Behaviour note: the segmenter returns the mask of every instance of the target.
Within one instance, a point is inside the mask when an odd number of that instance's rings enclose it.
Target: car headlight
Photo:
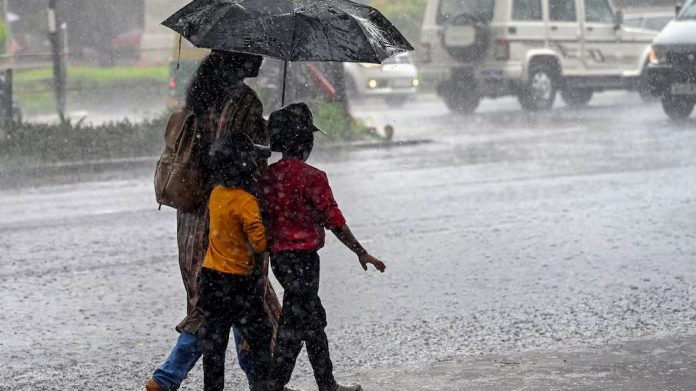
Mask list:
[[[657,65],[666,62],[665,53],[659,48],[651,47],[649,52],[648,59],[649,63],[653,65]]]
[[[370,79],[368,82],[368,86],[373,89],[378,87],[379,84],[377,80],[373,79]]]
[[[420,80],[416,78],[412,80],[412,84],[414,87],[418,87],[420,84]]]

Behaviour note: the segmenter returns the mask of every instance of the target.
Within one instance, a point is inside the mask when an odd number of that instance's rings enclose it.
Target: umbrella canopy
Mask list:
[[[324,61],[381,63],[384,59],[414,49],[404,36],[378,11],[371,7],[347,0],[195,0],[165,20],[162,24],[179,33],[197,47],[262,55],[288,61]]]

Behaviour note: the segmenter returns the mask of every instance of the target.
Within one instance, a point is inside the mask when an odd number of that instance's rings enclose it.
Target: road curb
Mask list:
[[[69,172],[77,169],[89,171],[98,171],[100,170],[139,167],[147,165],[155,165],[159,157],[136,157],[132,158],[123,158],[96,160],[77,162],[62,162],[41,164],[30,166],[21,166],[10,169],[0,169],[0,178],[11,176],[20,176],[24,175],[35,176],[51,175],[53,173]]]
[[[83,161],[50,163],[27,166],[20,166],[12,168],[4,168],[0,169],[0,182],[4,182],[5,179],[12,178],[47,176],[56,175],[78,171],[96,172],[100,171],[117,170],[135,168],[143,168],[150,165],[154,171],[159,156],[147,156],[141,157],[106,159]],[[339,150],[384,149],[418,145],[432,142],[432,140],[424,139],[417,139],[415,140],[401,140],[395,141],[387,140],[340,143],[321,144],[318,146],[322,152]]]

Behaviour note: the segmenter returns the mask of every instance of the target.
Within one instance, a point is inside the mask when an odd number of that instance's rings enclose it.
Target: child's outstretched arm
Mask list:
[[[321,173],[313,178],[313,182],[309,185],[308,198],[312,206],[323,219],[324,227],[331,230],[340,241],[358,256],[359,261],[366,272],[367,270],[367,265],[372,264],[379,272],[384,272],[386,267],[384,263],[367,252],[353,234],[346,223],[345,219],[337,205],[325,174]]]
[[[369,254],[355,237],[346,223],[345,224],[337,228],[331,230],[338,239],[347,247],[356,254],[361,265],[366,272],[368,268],[367,265],[372,264],[375,268],[381,272],[384,272],[386,268],[385,263]]]

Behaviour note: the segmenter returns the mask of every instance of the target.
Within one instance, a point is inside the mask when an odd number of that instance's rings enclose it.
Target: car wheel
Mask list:
[[[637,87],[637,91],[644,102],[656,102],[657,98],[656,94],[651,90],[650,83],[649,75],[645,69],[639,79]],[[647,63],[645,67],[647,70]]]
[[[399,108],[403,106],[404,106],[408,99],[404,96],[387,96],[389,97],[385,97],[385,102],[389,107],[394,108]]]
[[[463,114],[470,114],[474,113],[480,103],[481,99],[479,95],[472,93],[466,94],[468,93],[461,91],[463,92],[453,92],[449,94],[443,96],[445,102],[448,107],[451,111],[456,112]]]
[[[664,112],[673,120],[683,120],[689,117],[693,111],[696,101],[683,97],[668,96],[662,99],[662,104]]]
[[[553,106],[557,91],[557,86],[556,73],[552,71],[552,68],[546,65],[536,65],[531,68],[529,81],[518,96],[518,99],[521,105],[525,110],[534,111],[548,110]]]
[[[594,90],[590,89],[580,88],[582,89],[566,89],[561,92],[561,96],[566,104],[571,107],[576,107],[583,106],[589,103],[592,98]]]
[[[478,91],[475,80],[470,77],[459,75],[438,85],[438,95],[442,97],[446,105],[451,111],[463,114],[470,114],[474,112],[480,103],[482,98]]]

